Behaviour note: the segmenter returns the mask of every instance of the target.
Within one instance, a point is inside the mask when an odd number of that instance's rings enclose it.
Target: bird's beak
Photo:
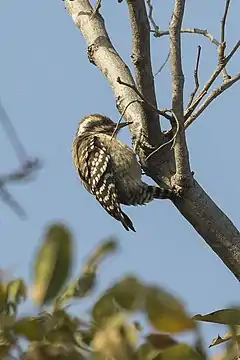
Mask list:
[[[117,127],[118,127],[119,130],[133,123],[134,122],[122,122],[120,123],[119,123]]]

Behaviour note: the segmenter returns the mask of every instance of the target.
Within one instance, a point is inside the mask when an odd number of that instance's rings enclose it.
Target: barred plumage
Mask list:
[[[116,131],[117,124],[107,117],[99,114],[92,114],[87,116],[80,121],[76,136],[73,142],[72,151],[73,161],[82,183],[89,192],[94,195],[101,205],[112,217],[121,222],[125,229],[135,231],[134,227],[130,218],[120,209],[120,204],[129,205],[143,205],[155,199],[161,199],[170,198],[174,196],[173,190],[148,185],[141,180],[141,168],[132,149],[116,138],[116,135],[120,129],[129,124],[127,123],[120,123]]]

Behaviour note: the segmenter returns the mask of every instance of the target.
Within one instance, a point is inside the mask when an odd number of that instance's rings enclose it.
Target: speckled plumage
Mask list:
[[[98,114],[91,114],[82,119],[79,124],[75,139],[73,140],[72,153],[73,161],[82,183],[85,187],[98,201],[101,205],[112,217],[121,222],[126,230],[135,230],[131,220],[121,209],[120,204],[129,205],[142,205],[151,201],[155,198],[170,198],[174,191],[148,185],[141,180],[141,168],[132,149],[116,138],[117,132],[128,123],[120,123],[116,132],[117,124],[111,121],[108,117]],[[112,136],[115,130],[115,137]]]

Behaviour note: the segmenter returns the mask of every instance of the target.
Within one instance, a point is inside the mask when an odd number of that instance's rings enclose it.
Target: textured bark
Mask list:
[[[138,142],[136,150],[146,168],[147,174],[160,185],[163,181],[168,184],[172,182],[170,169],[176,164],[176,172],[184,178],[189,176],[190,168],[183,124],[184,118],[182,100],[182,91],[183,87],[181,69],[179,65],[179,58],[181,58],[180,43],[181,22],[184,8],[184,2],[180,0],[175,0],[175,11],[180,11],[172,22],[169,30],[172,47],[171,51],[172,65],[173,109],[180,124],[180,131],[175,143],[178,147],[178,153],[169,151],[169,147],[165,147],[146,162],[146,149],[143,145],[143,134],[147,144],[161,143],[165,136],[160,131],[158,116],[152,111],[146,111],[146,106],[141,102],[132,102],[140,98],[133,89],[119,83],[118,76],[125,83],[136,86],[130,71],[113,46],[107,34],[102,17],[98,12],[90,19],[92,12],[92,8],[88,0],[65,0],[65,5],[74,22],[83,35],[87,43],[89,60],[99,68],[110,84],[115,95],[118,109],[121,114],[127,108],[124,115],[127,121],[134,121],[130,128],[134,145]],[[221,259],[233,274],[240,280],[240,236],[239,232],[227,216],[223,213],[195,180],[191,177],[183,196],[176,201],[174,205]],[[149,28],[148,20],[146,16],[144,0],[127,0],[130,12],[130,19],[133,31],[133,48],[136,82],[141,93],[152,105],[156,106],[156,99],[151,70],[150,50],[149,39],[143,30]],[[147,47],[143,47],[143,41],[147,41]],[[143,24],[138,23],[139,18]],[[147,74],[145,80],[143,74]]]

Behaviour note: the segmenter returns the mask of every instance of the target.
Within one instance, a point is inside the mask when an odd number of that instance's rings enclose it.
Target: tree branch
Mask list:
[[[184,115],[185,121],[185,123],[188,123],[188,127],[190,125],[188,120],[193,112],[197,107],[204,96],[205,96],[212,85],[221,72],[233,56],[240,46],[240,40],[239,40],[234,47],[227,57],[226,57],[222,63],[218,63],[218,65],[216,69],[210,77],[209,79],[200,92],[198,96],[192,104],[186,110]],[[236,81],[232,82],[230,82],[228,87],[229,87]],[[228,78],[226,81],[230,80]],[[224,80],[223,85],[225,82]]]
[[[118,83],[126,86],[134,90],[138,96],[142,99],[145,104],[149,106],[147,107],[151,107],[152,111],[153,111],[162,116],[166,118],[167,120],[172,121],[172,117],[169,115],[168,115],[166,111],[160,110],[151,104],[140,92],[134,85],[128,84],[122,81],[120,77],[118,78],[117,79]]]
[[[132,31],[132,53],[131,58],[134,66],[135,78],[137,88],[146,100],[156,108],[157,108],[157,103],[155,91],[154,79],[152,70],[150,46],[150,28],[144,0],[127,0],[131,27]],[[152,121],[148,121],[148,134],[153,141],[155,137],[154,132],[158,123],[158,131],[160,131],[160,126],[158,114],[157,112],[148,107],[146,110],[146,117]]]
[[[194,186],[189,190],[187,199],[181,201],[180,199],[175,201],[175,205],[181,213],[218,256],[240,282],[240,233],[232,222],[221,210],[207,194],[201,186],[194,180]]]
[[[189,108],[193,102],[195,96],[197,92],[199,87],[199,83],[198,74],[199,66],[201,51],[201,46],[198,46],[198,49],[196,63],[194,71],[194,75],[195,87],[193,92],[190,97],[189,104],[188,102],[187,108]]]
[[[226,46],[225,35],[225,30],[227,17],[230,4],[230,1],[232,0],[226,0],[225,5],[224,13],[223,17],[221,21],[221,43],[219,46],[218,53],[219,59],[219,63],[223,63],[225,58],[225,50]],[[230,78],[230,77],[227,72],[226,68],[224,68],[222,72],[223,76],[223,80],[226,80]]]
[[[148,120],[146,114],[145,108],[141,102],[136,102],[139,98],[136,94],[135,90],[120,84],[117,80],[119,76],[122,81],[135,87],[136,85],[129,69],[118,54],[110,40],[106,31],[103,20],[99,13],[96,13],[94,17],[90,19],[92,8],[88,0],[77,0],[73,1],[69,0],[65,0],[65,5],[67,10],[72,17],[74,22],[83,35],[88,45],[88,56],[90,61],[99,68],[110,84],[115,95],[118,109],[121,114],[130,102],[133,102],[127,109],[124,116],[129,122],[133,122],[133,124],[129,126],[132,134],[132,138],[134,145],[141,137],[142,129],[147,139],[148,137]],[[159,121],[153,121],[152,128],[156,141],[156,143],[159,143],[161,134],[159,130]]]
[[[191,28],[182,28],[181,31],[181,33],[188,33],[193,34],[202,35],[208,39],[214,44],[217,46],[219,46],[219,41],[210,33],[209,33],[207,29]],[[151,30],[151,32],[153,32],[155,37],[160,37],[164,36],[169,35],[169,30],[160,31],[156,32],[156,30]]]
[[[183,16],[184,14],[185,0],[175,0],[174,7],[169,29],[170,35],[170,59],[171,63],[172,85],[172,110],[179,123],[179,130],[175,139],[174,154],[176,166],[176,173],[175,178],[176,184],[181,187],[185,187],[189,186],[192,177],[190,169],[189,157],[188,152],[185,135],[184,122],[183,90],[184,86],[184,77],[182,69],[181,48],[181,28]],[[177,125],[172,123],[173,130]]]
[[[92,8],[88,0],[65,0],[65,4],[75,23],[82,33],[85,38],[89,48],[89,58],[102,72],[107,78],[115,94],[120,113],[122,113],[126,107],[132,101],[136,101],[127,107],[126,114],[126,119],[135,123],[129,126],[132,134],[135,137],[141,129],[142,123],[147,122],[143,108],[143,104],[140,103],[134,90],[117,82],[118,77],[126,83],[136,86],[130,72],[112,45],[105,30],[104,23],[98,12],[92,20],[89,19],[92,12]],[[186,219],[204,239],[236,277],[240,281],[240,235],[235,226],[204,191],[195,180],[193,185],[186,193],[184,197],[175,201],[174,204]],[[160,184],[166,174],[163,174],[163,163],[167,161],[169,154],[169,150],[150,158],[154,165],[147,169],[153,180]],[[142,154],[138,151],[140,158]]]
[[[191,125],[194,120],[201,115],[201,114],[211,103],[214,100],[226,90],[230,87],[235,83],[240,80],[240,73],[233,77],[224,81],[219,87],[213,90],[205,100],[191,116],[189,117],[188,118],[185,123],[185,128],[186,128],[190,125]]]
[[[19,203],[18,203],[7,189],[7,185],[11,182],[17,182],[29,179],[32,174],[40,167],[40,163],[38,159],[30,160],[24,147],[20,140],[16,131],[9,117],[2,104],[0,98],[0,122],[18,158],[21,165],[19,169],[8,174],[0,175],[0,196],[1,200],[7,204],[14,212],[22,218],[26,218],[26,213]]]

